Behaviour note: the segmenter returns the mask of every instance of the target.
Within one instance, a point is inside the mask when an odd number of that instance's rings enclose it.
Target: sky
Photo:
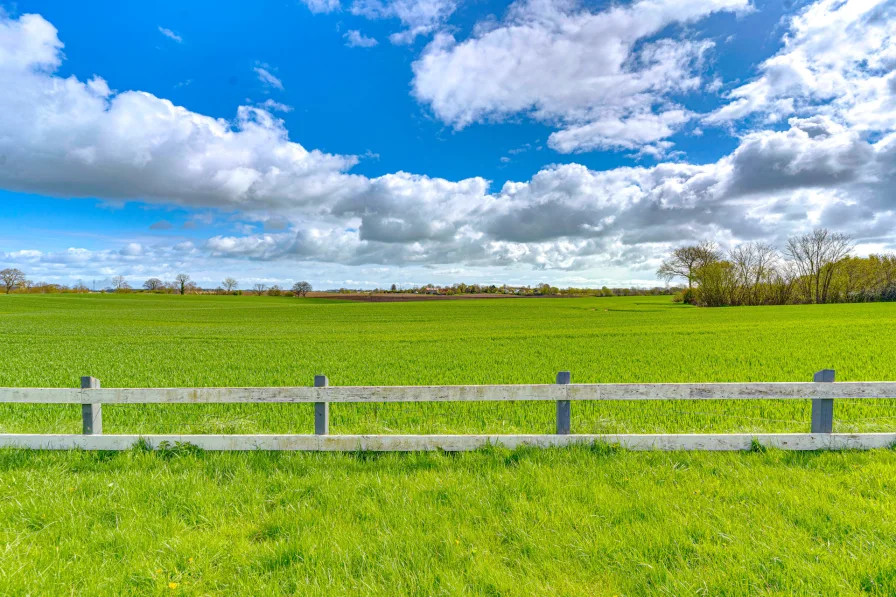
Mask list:
[[[229,275],[243,288],[308,280],[316,289],[463,282],[574,286],[655,286],[658,263],[674,246],[707,238],[727,247],[758,240],[782,247],[788,237],[822,226],[854,236],[859,254],[896,250],[896,1],[769,2],[742,0],[643,0],[632,2],[405,0],[300,0],[249,4],[234,2],[0,2],[0,267],[18,267],[33,281],[106,286],[118,274],[137,288],[150,276],[168,280],[187,272],[200,286],[213,288]]]

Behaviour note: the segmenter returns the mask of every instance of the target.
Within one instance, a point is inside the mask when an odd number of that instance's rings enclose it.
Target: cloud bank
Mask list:
[[[698,116],[710,127],[748,119],[757,123],[740,134],[735,151],[710,164],[671,163],[597,171],[575,163],[546,166],[528,180],[507,182],[499,188],[480,176],[454,181],[401,171],[372,177],[351,173],[359,158],[309,149],[291,139],[274,105],[240,106],[231,120],[210,118],[143,91],[114,92],[99,75],[85,81],[57,74],[64,54],[57,30],[39,15],[0,18],[0,182],[3,189],[67,198],[88,197],[212,210],[265,226],[265,232],[214,236],[199,242],[171,246],[124,242],[118,250],[44,252],[31,247],[5,254],[5,260],[33,267],[94,263],[106,268],[166,266],[185,258],[318,263],[346,266],[494,267],[581,271],[607,266],[648,273],[670,244],[706,236],[721,241],[761,239],[774,242],[820,224],[850,231],[866,244],[893,246],[896,173],[894,14],[889,3],[821,1],[790,19],[782,50],[759,67],[756,77],[731,91],[722,108],[701,117],[667,102],[664,93],[700,84],[693,67],[707,47],[705,41],[652,39],[665,26],[691,22],[717,11],[743,10],[747,5],[737,0],[678,2],[655,0],[595,13],[530,2],[516,6],[505,21],[460,43],[439,33],[415,65],[414,91],[445,121],[459,126],[521,112],[562,125],[550,142],[560,152],[609,147],[640,148],[661,142],[675,129]],[[567,57],[566,70],[556,68]]]

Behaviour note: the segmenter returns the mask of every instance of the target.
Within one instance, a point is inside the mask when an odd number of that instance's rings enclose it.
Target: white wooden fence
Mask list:
[[[570,384],[570,372],[559,372],[556,384],[534,385],[416,386],[388,387],[329,387],[326,376],[316,376],[314,387],[247,388],[101,388],[97,379],[84,376],[80,389],[52,388],[0,388],[0,403],[82,404],[83,434],[0,434],[0,447],[48,449],[125,450],[140,440],[153,447],[189,443],[208,450],[415,451],[440,449],[450,451],[472,450],[488,444],[500,444],[510,448],[525,445],[542,447],[604,442],[635,450],[749,450],[756,442],[765,446],[794,450],[885,448],[896,443],[896,433],[832,434],[834,399],[896,398],[896,382],[834,382],[834,370],[816,372],[813,382],[659,384]],[[573,404],[580,401],[607,400],[708,400],[712,399],[812,399],[811,433],[737,434],[573,434]],[[329,404],[334,403],[416,402],[453,402],[457,401],[556,401],[556,434],[474,435],[329,435]],[[315,435],[102,435],[102,404],[191,403],[315,403]]]

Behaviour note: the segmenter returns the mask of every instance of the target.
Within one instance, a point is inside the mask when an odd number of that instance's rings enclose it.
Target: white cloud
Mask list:
[[[426,36],[441,28],[457,8],[457,0],[355,0],[351,8],[352,14],[372,19],[398,19],[407,29],[392,34],[389,38],[392,43],[398,45],[410,44],[419,36]]]
[[[647,112],[632,114],[624,119],[617,117],[608,117],[558,131],[551,134],[548,141],[549,146],[562,153],[618,148],[634,149],[656,144],[672,134],[682,125],[690,120],[692,116],[688,111],[680,109],[671,109],[661,113]]]
[[[759,65],[760,77],[729,92],[729,102],[706,118],[708,123],[726,123],[758,113],[773,121],[795,114],[823,113],[865,130],[892,129],[896,123],[896,102],[891,84],[893,80],[891,73],[896,66],[896,7],[886,0],[822,0],[807,7],[789,20],[789,27],[781,51]]]
[[[611,6],[597,13],[560,0],[529,0],[513,4],[503,22],[478,29],[472,37],[459,42],[447,34],[438,34],[414,65],[413,93],[420,101],[429,104],[437,117],[459,129],[475,122],[498,120],[522,113],[562,129],[549,139],[552,147],[563,152],[612,147],[631,148],[637,144],[665,139],[679,128],[691,115],[668,99],[671,94],[698,90],[701,80],[698,67],[712,43],[706,40],[651,38],[670,26],[691,24],[716,12],[747,10],[747,0],[642,0],[628,6]]]
[[[282,121],[260,107],[241,106],[232,121],[207,117],[142,91],[114,92],[98,75],[86,82],[54,74],[63,59],[55,28],[38,16],[0,19],[0,66],[0,148],[0,188],[66,198],[81,197],[171,205],[204,210],[193,219],[225,221],[238,232],[191,240],[148,232],[145,238],[124,239],[113,249],[48,250],[44,247],[3,245],[5,260],[47,277],[116,273],[165,277],[184,269],[217,271],[224,266],[242,271],[257,267],[285,271],[297,261],[310,269],[347,271],[358,265],[425,267],[504,268],[509,271],[622,269],[648,276],[669,244],[696,238],[775,240],[817,224],[845,226],[862,240],[892,247],[896,208],[891,189],[896,185],[896,132],[868,138],[861,127],[824,114],[790,118],[784,130],[756,130],[744,135],[733,153],[709,164],[663,163],[653,166],[596,171],[575,163],[544,167],[528,180],[508,182],[496,189],[482,176],[455,181],[402,172],[370,177],[350,173],[358,158],[308,149],[290,139]],[[584,119],[579,126],[594,125],[575,140],[575,127],[557,133],[553,142],[577,146],[607,137],[633,145],[659,143],[649,132],[653,126],[669,126],[689,116],[669,110],[658,112],[642,128],[633,124],[650,113],[630,111],[631,129],[621,129],[615,120]],[[552,109],[579,105],[571,90],[553,97]],[[173,225],[163,220],[151,228],[171,231]],[[624,10],[620,22],[631,25]]]
[[[291,106],[281,103],[270,98],[259,104],[259,106],[270,112],[278,111],[281,112],[290,112],[294,109]]]
[[[366,36],[357,30],[350,30],[343,36],[346,40],[346,45],[350,47],[360,47],[369,48],[378,45],[377,40],[371,37]]]
[[[302,0],[302,1],[312,13],[318,14],[323,13],[329,13],[339,11],[341,7],[339,0]]]
[[[62,51],[63,45],[57,36],[57,29],[39,15],[29,14],[22,15],[18,20],[6,17],[0,11],[0,66],[9,70],[21,70],[28,69],[52,71],[60,66],[63,56]]]
[[[253,69],[259,81],[268,86],[273,87],[282,91],[284,88],[281,80],[270,72],[271,67],[266,64],[261,64]]]
[[[170,29],[159,26],[158,31],[164,36],[178,43],[182,43],[183,40],[181,36],[178,35]]]

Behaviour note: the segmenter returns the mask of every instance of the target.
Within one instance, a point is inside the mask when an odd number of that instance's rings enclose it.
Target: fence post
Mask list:
[[[102,407],[100,403],[82,403],[82,431],[84,435],[95,435],[102,434]],[[81,379],[81,389],[100,389],[100,380],[89,376],[83,376]]]
[[[569,400],[558,400],[556,403],[556,433],[565,435],[570,434],[571,428],[571,408]],[[556,380],[556,384],[571,384],[571,373],[568,371],[562,371],[557,373]]]
[[[329,434],[329,402],[315,402],[315,435],[325,435]],[[316,375],[314,379],[314,387],[328,387],[328,378],[324,375]]]
[[[812,433],[832,433],[833,429],[833,399],[812,399],[811,430]],[[835,379],[835,371],[831,369],[824,369],[814,374],[813,382],[833,383]]]

